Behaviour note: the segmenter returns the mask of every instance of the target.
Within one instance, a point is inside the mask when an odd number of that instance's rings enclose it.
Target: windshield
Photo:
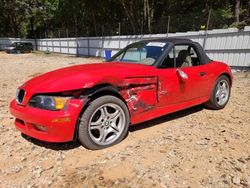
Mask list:
[[[138,42],[140,43],[135,43],[127,47],[120,51],[109,60],[109,62],[119,62],[134,63],[148,65],[153,65],[159,58],[162,54],[165,49],[167,48],[168,44],[169,43],[163,42]]]

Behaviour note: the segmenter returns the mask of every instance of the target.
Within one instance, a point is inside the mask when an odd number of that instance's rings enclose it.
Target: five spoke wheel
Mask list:
[[[101,149],[115,144],[120,142],[127,134],[130,121],[130,116],[126,104],[120,99],[113,96],[107,95],[98,98],[92,101],[82,115],[80,119],[78,134],[78,137],[81,144],[87,148],[95,150],[96,149]]]
[[[90,119],[89,124],[89,134],[93,141],[98,144],[102,145],[106,145],[112,142],[118,138],[122,132],[125,126],[125,115],[122,109],[117,104],[111,103],[107,103],[109,104],[105,104],[100,107],[95,111]]]
[[[221,109],[225,107],[229,99],[230,95],[230,91],[231,87],[230,85],[230,81],[228,77],[224,75],[221,75],[216,81],[208,102],[205,103],[206,106],[213,109]]]
[[[218,82],[216,89],[216,93],[215,96],[218,104],[222,106],[223,105],[228,101],[229,95],[229,85],[227,81],[225,80],[220,80],[222,81]]]

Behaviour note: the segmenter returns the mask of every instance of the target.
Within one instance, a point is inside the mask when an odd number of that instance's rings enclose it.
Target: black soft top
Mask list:
[[[186,44],[191,45],[197,52],[199,56],[200,60],[202,64],[206,64],[210,62],[211,62],[211,60],[207,55],[199,43],[193,41],[189,39],[183,38],[178,38],[171,37],[167,38],[160,38],[150,39],[139,41],[142,42],[164,42],[172,44],[169,48],[171,48],[175,45]],[[158,64],[157,62],[156,65]]]
[[[175,44],[186,43],[194,43],[192,40],[184,38],[178,38],[171,37],[167,38],[161,38],[147,39],[142,41],[153,42],[167,42]]]

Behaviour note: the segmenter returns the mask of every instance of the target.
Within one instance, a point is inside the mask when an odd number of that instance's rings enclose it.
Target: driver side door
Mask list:
[[[158,107],[163,107],[175,105],[183,102],[184,100],[184,89],[177,74],[175,51],[174,47],[173,47],[168,54],[165,59],[162,63],[161,67],[157,69],[158,83],[158,100],[159,102]]]
[[[189,44],[181,44],[179,45],[175,45],[170,51],[166,58],[163,62],[163,66],[158,69],[159,86],[158,91],[159,107],[164,107],[176,105],[189,104],[197,104],[202,101],[204,97],[207,97],[208,89],[207,85],[209,73],[207,69],[207,65],[203,65],[195,48]],[[182,73],[188,78],[183,79],[180,73]]]

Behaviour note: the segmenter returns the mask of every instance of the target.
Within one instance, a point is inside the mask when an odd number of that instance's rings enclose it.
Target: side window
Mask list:
[[[174,48],[171,49],[169,53],[165,59],[162,63],[161,68],[170,68],[179,67],[177,68],[185,67],[189,67],[196,66],[201,64],[199,57],[195,49],[195,48],[190,45],[182,44],[184,45],[175,45]]]
[[[164,60],[161,65],[161,68],[174,68],[175,66],[175,62],[174,57],[175,59],[174,54],[174,48],[172,48],[167,56]]]
[[[201,63],[199,59],[198,55],[196,51],[193,47],[191,47],[190,52],[191,57],[193,65],[194,66],[201,65]]]
[[[195,49],[190,45],[176,45],[175,48],[176,66],[177,67],[189,67],[196,66],[201,64],[197,53]]]
[[[176,67],[191,67],[192,65],[192,61],[189,50],[189,45],[176,45],[175,48],[176,65]]]

